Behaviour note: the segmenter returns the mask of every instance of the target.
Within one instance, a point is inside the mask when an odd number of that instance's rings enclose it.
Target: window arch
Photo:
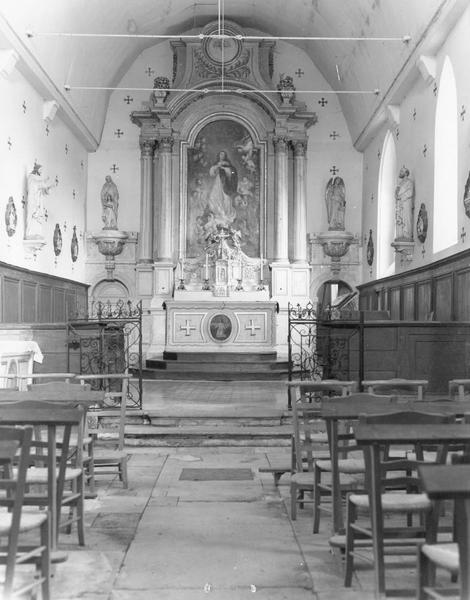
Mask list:
[[[437,252],[457,243],[458,227],[458,127],[457,116],[458,112],[456,83],[453,69],[450,59],[446,55],[440,77],[435,118],[434,186],[433,221],[433,251]]]
[[[395,141],[392,132],[388,131],[385,137],[382,150],[379,172],[378,194],[377,255],[377,277],[383,277],[394,273],[394,251],[391,245],[394,239],[395,221],[395,191],[397,172],[397,162]]]

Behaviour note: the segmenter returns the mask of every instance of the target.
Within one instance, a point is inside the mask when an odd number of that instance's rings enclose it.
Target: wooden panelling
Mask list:
[[[433,320],[432,317],[433,317],[431,307],[432,289],[430,280],[417,283],[417,319],[422,321],[429,320]]]
[[[21,287],[21,293],[22,297],[21,308],[22,308],[21,315],[21,322],[34,322],[36,319],[36,292],[37,284],[30,282],[23,281]]]
[[[452,281],[453,283],[452,273],[435,278],[435,319],[438,321],[448,321],[452,320],[452,300],[453,296]]]
[[[11,322],[15,323],[20,321],[20,280],[7,277],[3,279],[2,293],[3,291],[2,305],[4,308],[2,317],[4,322]]]
[[[39,285],[38,293],[39,297],[38,308],[38,322],[45,323],[52,322],[52,288],[48,286],[44,285]]]
[[[464,270],[457,271],[455,276],[456,284],[456,320],[463,321],[470,321],[470,269],[462,269]]]
[[[415,288],[414,284],[406,286],[402,287],[403,311],[402,318],[405,320],[413,320],[415,317],[414,313],[415,309]]]
[[[395,288],[390,290],[390,315],[391,319],[396,320],[400,319],[401,315],[400,314],[400,288]]]
[[[425,321],[432,320],[443,322],[452,321],[470,321],[470,250],[464,251],[428,265],[358,286],[360,294],[359,305],[363,311],[368,305],[369,299],[376,293],[384,297],[388,294],[392,319]]]
[[[68,314],[72,314],[77,306],[86,308],[87,304],[88,286],[81,283],[16,267],[0,262],[0,290],[1,322],[5,324],[64,323]]]

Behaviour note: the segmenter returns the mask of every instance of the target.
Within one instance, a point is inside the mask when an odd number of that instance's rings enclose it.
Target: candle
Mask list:
[[[205,263],[205,279],[208,280],[209,278],[209,266],[208,259],[208,255],[206,252]]]
[[[180,279],[184,279],[184,258],[181,258],[180,267]]]
[[[261,256],[260,261],[260,280],[263,281],[263,259]]]

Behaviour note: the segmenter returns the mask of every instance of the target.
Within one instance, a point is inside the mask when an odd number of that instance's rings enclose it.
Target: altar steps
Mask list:
[[[275,352],[244,353],[217,353],[165,352],[162,357],[147,358],[143,374],[144,378],[155,379],[182,380],[186,379],[235,381],[242,380],[284,380],[288,378],[288,361],[277,359]]]

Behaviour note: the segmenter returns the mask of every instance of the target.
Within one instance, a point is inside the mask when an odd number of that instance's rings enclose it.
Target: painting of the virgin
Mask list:
[[[240,232],[242,250],[249,256],[255,257],[259,256],[260,233],[260,182],[259,149],[255,147],[251,135],[243,125],[235,121],[227,119],[212,122],[205,126],[198,134],[192,147],[188,149],[187,198],[187,257],[196,257],[202,254],[207,244],[208,237],[217,230],[217,226],[230,227]]]

